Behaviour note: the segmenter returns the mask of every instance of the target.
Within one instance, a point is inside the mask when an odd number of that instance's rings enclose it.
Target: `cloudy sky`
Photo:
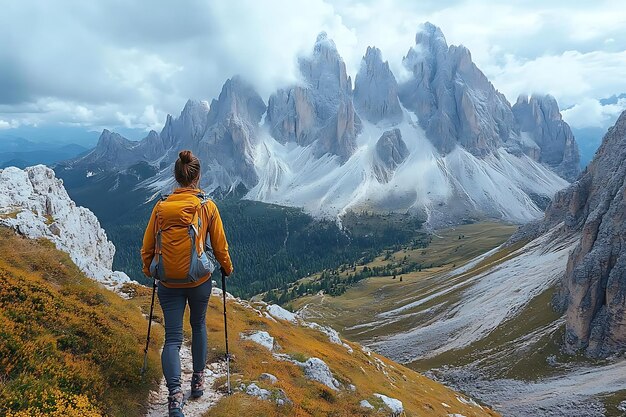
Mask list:
[[[251,81],[266,99],[275,88],[296,81],[296,56],[309,53],[317,34],[323,29],[334,39],[353,76],[368,45],[378,46],[398,77],[403,77],[401,60],[411,46],[419,24],[427,20],[441,27],[450,44],[463,44],[471,50],[475,62],[501,92],[513,103],[519,93],[546,92],[556,96],[567,120],[575,127],[607,127],[626,105],[626,99],[604,106],[597,100],[626,92],[626,8],[621,1],[563,1],[513,0],[509,1],[401,0],[190,0],[186,1],[80,0],[0,0],[0,119],[0,129],[9,130],[22,126],[80,125],[89,129],[116,128],[160,129],[167,113],[178,114],[188,98],[209,99],[217,96],[225,79],[237,73]]]

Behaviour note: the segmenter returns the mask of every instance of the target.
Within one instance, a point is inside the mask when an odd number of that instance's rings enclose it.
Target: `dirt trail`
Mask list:
[[[193,399],[189,398],[190,392],[190,383],[193,371],[191,351],[188,344],[184,343],[181,347],[180,353],[183,385],[186,401],[183,410],[185,417],[201,417],[212,407],[213,407],[224,394],[213,389],[215,380],[226,375],[226,367],[224,362],[219,362],[208,364],[205,373],[205,391],[203,396],[197,399]],[[150,406],[145,417],[162,417],[168,415],[167,403],[168,391],[163,378],[158,391],[150,392]]]

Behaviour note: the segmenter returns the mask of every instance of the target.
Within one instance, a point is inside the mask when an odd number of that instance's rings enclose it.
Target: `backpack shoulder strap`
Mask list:
[[[155,212],[154,225],[155,247],[155,254],[159,257],[161,254],[162,249],[161,242],[161,229],[160,224],[159,207],[162,201],[166,200],[162,198],[157,201],[154,211]]]
[[[205,236],[202,236],[202,219],[201,212],[207,202],[211,201],[209,197],[204,193],[199,193],[195,195],[200,201],[196,208],[196,211],[194,215],[194,219],[192,222],[195,228],[196,221],[197,219],[197,227],[196,234],[198,237],[197,241],[198,247],[198,254],[203,250],[205,240]]]

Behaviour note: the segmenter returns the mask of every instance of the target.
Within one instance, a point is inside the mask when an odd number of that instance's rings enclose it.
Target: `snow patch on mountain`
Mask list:
[[[557,234],[557,226],[552,232],[541,236],[514,252],[509,259],[477,275],[438,289],[431,294],[415,302],[384,313],[380,317],[399,319],[410,309],[458,290],[463,291],[456,301],[449,302],[443,310],[433,309],[434,316],[427,324],[405,332],[400,332],[369,344],[376,351],[406,363],[418,359],[436,356],[448,351],[465,347],[474,342],[482,339],[494,330],[502,323],[518,314],[531,300],[556,283],[564,271],[569,253],[574,247],[577,236],[562,237]],[[455,282],[447,276],[446,281]]]
[[[437,225],[459,218],[487,216],[522,223],[539,218],[543,212],[533,199],[534,195],[550,198],[557,191],[565,187],[568,183],[543,165],[524,155],[516,156],[503,149],[479,159],[460,146],[443,157],[427,138],[422,128],[413,122],[405,110],[403,121],[396,126],[409,152],[408,156],[399,164],[386,183],[381,183],[377,174],[376,144],[389,127],[362,121],[362,132],[357,139],[357,148],[344,164],[338,156],[326,154],[318,158],[311,146],[299,146],[293,143],[280,144],[267,133],[261,133],[261,143],[257,148],[254,156],[259,182],[247,195],[249,199],[290,206],[303,207],[314,216],[334,218],[351,210],[410,211],[423,216],[429,223]]]
[[[20,234],[32,239],[45,238],[53,242],[58,249],[67,253],[78,267],[89,277],[100,282],[110,289],[118,289],[122,284],[130,282],[130,278],[122,272],[111,270],[115,251],[114,245],[108,240],[95,215],[88,209],[77,206],[68,195],[61,180],[55,177],[54,171],[43,165],[37,165],[23,170],[13,167],[0,170],[0,224],[13,228]]]

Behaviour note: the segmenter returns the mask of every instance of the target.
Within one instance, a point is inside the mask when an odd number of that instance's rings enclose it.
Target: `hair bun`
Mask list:
[[[179,154],[180,161],[184,164],[187,164],[193,161],[193,155],[191,151],[189,150],[183,150],[185,151],[181,151]]]

